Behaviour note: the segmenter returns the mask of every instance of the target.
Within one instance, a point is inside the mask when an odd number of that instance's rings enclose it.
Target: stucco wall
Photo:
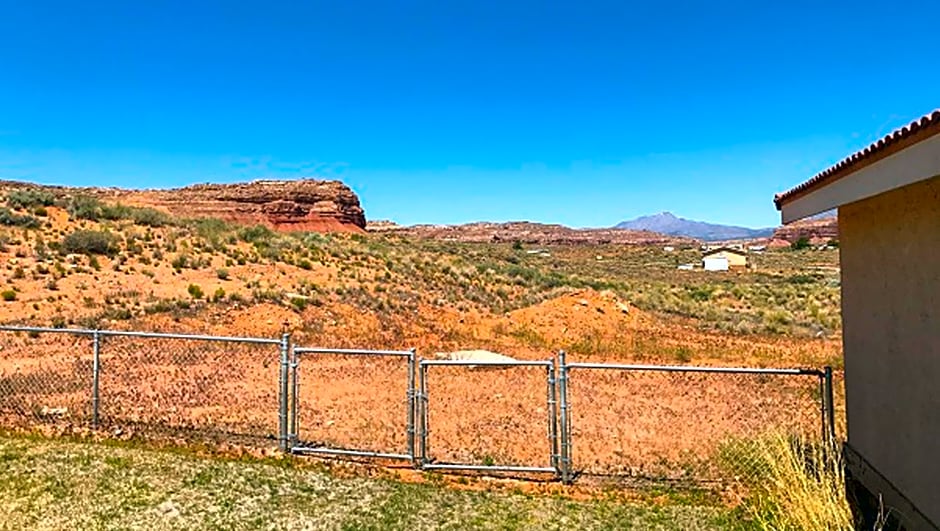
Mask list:
[[[848,430],[849,443],[933,522],[940,522],[940,175],[931,179],[841,207],[839,211]]]

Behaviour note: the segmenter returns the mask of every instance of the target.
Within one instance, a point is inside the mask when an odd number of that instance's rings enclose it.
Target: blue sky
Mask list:
[[[904,123],[938,107],[940,45],[930,27],[940,13],[938,2],[527,2],[442,1],[351,2],[61,2],[0,0],[0,178],[59,184],[156,187],[262,178],[337,177],[359,193],[369,219],[392,219],[402,223],[455,223],[479,220],[531,220],[580,226],[609,226],[628,218],[665,210],[696,219],[753,226],[777,225],[772,197]]]

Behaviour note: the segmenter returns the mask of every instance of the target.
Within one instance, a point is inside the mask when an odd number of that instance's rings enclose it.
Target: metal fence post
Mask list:
[[[416,429],[416,402],[415,377],[416,349],[413,348],[409,350],[410,354],[408,358],[408,379],[406,396],[407,404],[407,452],[411,457],[414,463],[416,459],[416,445],[415,441]]]
[[[571,456],[571,436],[569,418],[568,392],[567,388],[568,372],[566,362],[566,354],[564,350],[560,350],[558,356],[559,371],[558,382],[560,412],[559,419],[561,435],[560,444],[560,469],[562,482],[567,484],[571,482],[570,474]]]
[[[290,385],[291,391],[290,406],[290,423],[288,435],[288,441],[291,447],[296,446],[299,434],[298,417],[298,407],[299,384],[298,375],[299,357],[295,351],[295,345],[291,344],[290,351],[290,375],[291,381]]]
[[[279,397],[279,447],[281,451],[285,452],[289,451],[288,432],[289,368],[289,347],[290,333],[284,333],[281,338],[280,347]]]
[[[99,425],[99,418],[100,396],[99,392],[100,380],[100,334],[97,329],[93,331],[93,356],[92,395],[92,429],[98,429]]]
[[[552,365],[547,368],[547,399],[549,419],[548,434],[550,440],[551,452],[550,462],[552,467],[556,469],[556,474],[560,474],[559,462],[558,419],[556,380],[556,373],[554,359]]]
[[[420,365],[418,374],[419,378],[419,386],[418,405],[420,421],[419,446],[418,464],[422,467],[427,463],[428,449],[428,406],[427,383],[427,368],[424,364]]]
[[[825,409],[824,421],[825,423],[824,428],[826,436],[825,439],[827,442],[834,443],[836,435],[835,432],[834,406],[833,379],[833,372],[831,366],[824,366],[823,391],[823,398]]]

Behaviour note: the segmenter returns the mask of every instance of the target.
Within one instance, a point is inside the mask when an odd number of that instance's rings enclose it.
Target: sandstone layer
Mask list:
[[[782,240],[791,243],[798,241],[801,238],[805,238],[814,244],[823,244],[829,241],[838,239],[838,218],[834,216],[820,219],[808,219],[799,221],[776,228],[771,240]]]
[[[490,223],[486,222],[457,225],[430,225],[400,226],[390,222],[382,222],[368,225],[371,232],[398,234],[407,236],[464,242],[516,242],[538,245],[589,244],[663,244],[692,245],[696,241],[686,238],[670,236],[652,232],[622,229],[574,229],[560,225],[525,222]]]
[[[198,184],[176,189],[131,190],[116,188],[42,186],[24,183],[2,182],[0,188],[39,188],[50,191],[57,196],[82,195],[92,196],[104,201],[157,208],[175,216],[216,218],[241,224],[261,224],[283,231],[354,232],[364,232],[366,219],[358,197],[347,185],[337,181],[303,179],[299,180],[259,180],[246,183],[224,184]]]

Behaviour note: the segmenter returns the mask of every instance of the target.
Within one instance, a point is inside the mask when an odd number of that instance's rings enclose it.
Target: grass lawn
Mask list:
[[[525,494],[506,490],[477,491],[459,490],[431,483],[413,484],[378,478],[342,477],[317,468],[284,461],[238,461],[129,446],[40,439],[2,435],[0,439],[0,529],[477,529],[724,529],[738,526],[727,509],[685,501],[681,503],[628,502],[608,500],[576,501],[555,496]]]

